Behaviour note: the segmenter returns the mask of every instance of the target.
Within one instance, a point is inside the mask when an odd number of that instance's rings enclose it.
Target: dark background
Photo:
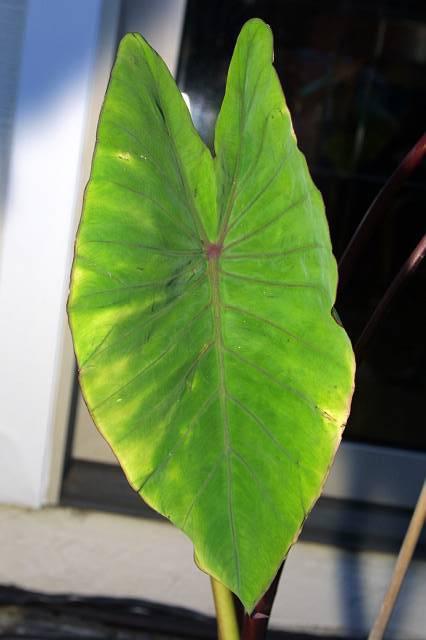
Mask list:
[[[323,194],[335,253],[338,259],[362,217],[377,193],[405,155],[423,133],[426,108],[426,3],[410,1],[281,0],[222,0],[208,3],[189,0],[187,10],[178,75],[179,87],[189,95],[194,124],[206,142],[212,147],[215,121],[223,97],[228,65],[237,36],[244,22],[256,15],[271,25],[275,44],[275,63],[292,116],[300,147],[306,156],[315,182]],[[423,408],[426,386],[424,333],[426,325],[425,290],[426,270],[424,264],[406,285],[375,334],[357,374],[357,385],[352,412],[345,434],[346,439],[419,450],[426,450]],[[382,224],[357,262],[355,275],[337,300],[337,309],[352,339],[356,339],[380,299],[425,230],[425,166],[417,170],[395,198]]]

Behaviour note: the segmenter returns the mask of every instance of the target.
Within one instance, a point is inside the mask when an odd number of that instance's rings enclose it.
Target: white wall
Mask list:
[[[94,64],[102,7],[101,0],[55,0],[29,0],[14,124],[7,200],[3,213],[3,235],[0,253],[0,501],[37,506],[41,504],[46,491],[54,407],[60,368],[65,304],[75,215],[81,196],[81,166],[87,106],[94,72]]]

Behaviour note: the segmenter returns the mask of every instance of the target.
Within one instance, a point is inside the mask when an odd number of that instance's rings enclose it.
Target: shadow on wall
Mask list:
[[[5,203],[9,171],[13,124],[21,58],[22,43],[24,35],[27,6],[27,0],[15,0],[14,4],[4,0],[0,0],[0,29],[1,33],[0,44],[0,222],[2,217],[3,204]]]
[[[110,23],[119,23],[120,16],[122,32],[138,30],[147,34],[155,47],[160,46],[164,57],[170,67],[174,64],[176,40],[171,32],[182,18],[185,0],[163,0],[153,3],[149,0],[124,0],[120,3],[107,0],[56,0],[52,2],[37,0],[0,0],[0,27],[2,36],[0,42],[0,220],[4,208],[11,158],[13,128],[19,127],[25,121],[33,122],[38,118],[48,117],[49,107],[64,97],[94,63],[104,71],[106,54],[110,60],[111,32],[105,26]]]
[[[50,106],[63,97],[86,69],[95,63],[94,45],[97,41],[98,22],[96,18],[101,12],[102,0],[81,0],[48,2],[21,0],[0,0],[0,26],[2,34],[0,49],[1,56],[0,69],[0,119],[1,135],[0,160],[1,164],[0,183],[0,206],[3,213],[7,192],[8,179],[11,168],[12,137],[18,128],[48,116]]]

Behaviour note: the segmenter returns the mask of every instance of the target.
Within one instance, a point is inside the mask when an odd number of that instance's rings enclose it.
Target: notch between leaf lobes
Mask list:
[[[221,256],[223,249],[223,244],[221,243],[208,243],[206,246],[205,250],[206,254],[208,260],[217,259]]]

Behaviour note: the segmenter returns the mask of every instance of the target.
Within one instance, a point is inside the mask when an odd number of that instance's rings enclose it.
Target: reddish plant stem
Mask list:
[[[278,570],[277,574],[268,590],[260,600],[251,615],[245,614],[244,623],[242,633],[241,640],[262,640],[266,637],[266,633],[268,626],[271,611],[277,590],[281,574],[284,566],[284,561]]]
[[[426,152],[426,134],[423,135],[404,158],[398,167],[376,196],[357,228],[342,256],[339,262],[339,285],[341,290],[351,276],[357,259],[365,244],[371,236],[373,231],[384,217],[395,194],[406,180],[421,162]]]
[[[245,611],[244,607],[238,597],[234,595],[234,600],[235,612],[239,629],[240,633],[241,634],[243,627],[245,615]]]
[[[386,291],[363,330],[355,345],[354,349],[358,362],[361,360],[367,344],[384,315],[389,309],[393,299],[406,282],[409,277],[412,276],[421,263],[426,253],[426,235],[424,235],[402,267],[393,281]]]

